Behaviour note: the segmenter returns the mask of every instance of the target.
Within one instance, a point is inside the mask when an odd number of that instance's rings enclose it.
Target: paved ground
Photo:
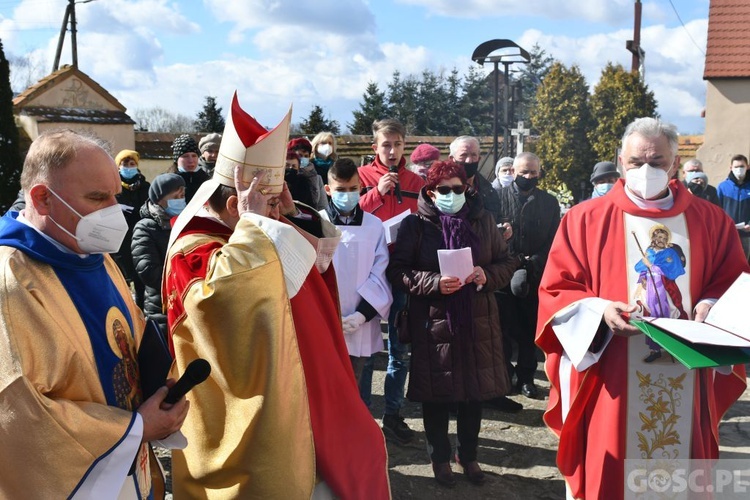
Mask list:
[[[489,409],[485,410],[480,438],[479,461],[488,476],[487,484],[477,487],[460,477],[456,488],[446,489],[438,486],[433,477],[427,453],[419,405],[407,402],[402,414],[417,433],[417,439],[408,446],[388,445],[391,487],[394,500],[405,499],[554,499],[564,498],[564,483],[555,466],[556,438],[543,424],[542,415],[547,401],[531,400],[516,394],[513,399],[525,405],[523,412],[513,415]],[[750,389],[726,414],[720,427],[721,458],[750,459]],[[383,401],[383,384],[387,356],[381,352],[376,358],[373,386],[373,415],[378,421],[382,417]],[[542,371],[537,371],[537,382],[543,396],[547,396],[549,386]],[[162,453],[162,459],[168,467],[168,453]],[[455,437],[455,422],[451,421],[451,432]]]

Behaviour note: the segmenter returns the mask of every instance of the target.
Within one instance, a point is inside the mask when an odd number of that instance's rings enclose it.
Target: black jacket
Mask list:
[[[132,207],[123,210],[128,226],[128,231],[124,239],[118,252],[112,255],[114,259],[127,279],[132,280],[136,279],[132,260],[131,249],[131,243],[133,230],[136,224],[141,219],[140,209],[148,199],[148,195],[150,184],[140,172],[132,179],[123,179],[121,176],[122,189],[121,193],[116,196],[118,203],[127,207]]]
[[[156,320],[164,332],[166,332],[167,322],[166,316],[162,310],[161,287],[162,275],[167,253],[167,249],[171,228],[169,216],[161,210],[157,210],[158,216],[153,213],[154,205],[149,201],[140,209],[141,220],[137,223],[133,232],[132,245],[132,254],[136,272],[145,286],[144,312],[148,318]]]
[[[210,179],[209,175],[206,171],[196,167],[196,170],[192,172],[184,172],[178,171],[173,172],[182,177],[185,182],[185,200],[188,204],[199,188],[206,180]]]
[[[535,291],[538,286],[550,249],[560,221],[560,208],[557,199],[549,193],[538,188],[534,188],[528,197],[523,197],[519,191],[517,184],[513,183],[499,191],[499,196],[501,216],[509,219],[512,227],[513,235],[509,242],[511,250],[515,255],[528,257],[527,266],[530,288]]]
[[[705,200],[710,202],[718,206],[721,206],[721,204],[718,197],[717,190],[713,185],[706,184],[703,190],[695,192],[691,191],[694,195]],[[688,189],[690,189],[689,185],[684,180],[683,183]]]
[[[481,202],[484,209],[492,215],[496,223],[501,223],[501,206],[497,191],[493,188],[491,183],[480,174],[478,172],[474,177],[474,185],[472,189],[479,194],[479,199]]]

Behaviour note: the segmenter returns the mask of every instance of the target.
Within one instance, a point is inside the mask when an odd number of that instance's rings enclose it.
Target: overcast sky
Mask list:
[[[226,113],[233,90],[237,89],[242,107],[267,126],[275,125],[293,102],[295,123],[306,117],[316,104],[346,129],[369,81],[375,81],[383,91],[397,69],[403,74],[419,74],[423,69],[467,72],[474,49],[483,42],[498,38],[509,38],[528,50],[536,43],[566,65],[578,64],[592,89],[608,60],[630,68],[631,56],[624,47],[633,30],[633,0],[186,0],[93,0],[77,4],[79,68],[107,89],[132,112],[140,108],[161,107],[193,117],[200,110],[206,95],[214,95]],[[676,124],[682,133],[702,133],[705,124],[700,116],[705,100],[704,64],[709,0],[659,0],[643,2],[642,45],[645,51],[646,84],[655,92],[661,117]],[[0,34],[7,57],[30,56],[47,75],[51,69],[67,0],[0,0]],[[71,62],[70,38],[68,34],[61,64]]]

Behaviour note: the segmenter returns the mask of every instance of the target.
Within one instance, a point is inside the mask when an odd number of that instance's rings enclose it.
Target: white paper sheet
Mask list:
[[[474,266],[473,261],[472,252],[470,247],[453,250],[438,250],[438,256],[440,271],[440,275],[459,278],[462,283],[472,274]]]
[[[383,226],[385,235],[386,243],[391,244],[395,242],[397,238],[397,233],[402,221],[411,213],[409,209],[383,222]]]
[[[665,330],[694,343],[742,347],[750,347],[750,324],[743,313],[747,300],[750,295],[750,274],[742,273],[709,311],[704,323],[689,320],[666,318],[642,318]]]
[[[648,319],[648,321],[667,331],[671,332],[684,339],[693,343],[750,348],[750,341],[744,339],[738,336],[715,327],[709,324],[693,321],[669,318]]]
[[[747,305],[748,298],[750,298],[750,274],[746,273],[742,273],[716,303],[710,310],[706,318],[705,322],[738,335],[745,339],[750,340],[750,324],[745,313]]]

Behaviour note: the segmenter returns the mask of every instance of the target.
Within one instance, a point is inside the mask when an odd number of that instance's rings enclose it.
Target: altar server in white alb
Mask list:
[[[388,318],[392,300],[391,288],[385,277],[389,256],[381,220],[362,210],[358,203],[361,186],[357,168],[353,161],[346,157],[334,162],[327,174],[326,192],[330,198],[329,206],[320,213],[340,228],[342,237],[334,255],[333,261],[337,278],[344,334],[356,379],[359,383],[365,361],[384,347],[379,320]]]

